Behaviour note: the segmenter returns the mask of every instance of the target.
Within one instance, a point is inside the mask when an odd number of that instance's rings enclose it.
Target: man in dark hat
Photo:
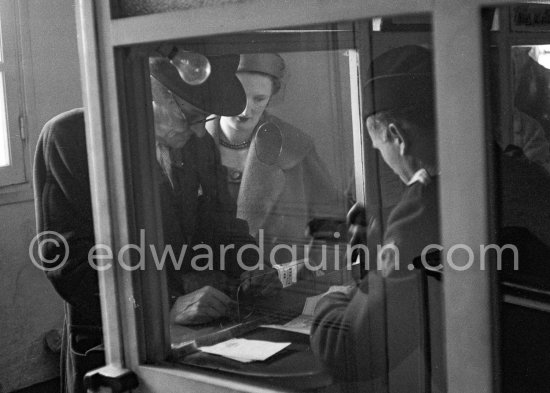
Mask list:
[[[190,85],[183,81],[176,69],[166,57],[150,58],[151,84],[155,125],[157,157],[160,169],[165,176],[160,176],[161,204],[172,208],[163,209],[163,229],[165,243],[170,245],[174,250],[181,250],[184,245],[188,246],[181,270],[184,274],[168,274],[170,294],[174,305],[171,312],[173,320],[180,324],[194,324],[203,323],[224,316],[232,300],[225,293],[235,292],[231,289],[247,276],[257,287],[265,284],[264,293],[276,285],[275,271],[270,269],[268,274],[243,273],[236,261],[236,255],[241,246],[254,243],[245,221],[236,219],[236,206],[228,191],[225,174],[214,139],[206,132],[205,125],[209,114],[238,113],[243,110],[244,89],[235,75],[239,56],[220,56],[208,58],[212,69],[209,78],[201,85]],[[220,245],[235,245],[226,253],[227,265],[223,273],[218,270],[197,272],[192,269],[190,261],[198,254],[192,250],[197,243],[209,245],[213,253],[213,261],[220,261]],[[256,261],[245,253],[245,265],[255,265]]]
[[[219,244],[234,244],[237,251],[240,245],[252,243],[246,223],[235,218],[235,207],[231,204],[223,171],[214,142],[203,128],[209,114],[236,115],[244,109],[246,101],[244,91],[235,74],[240,56],[229,56],[209,57],[210,72],[205,81],[184,81],[172,63],[165,57],[151,58],[150,65],[158,166],[159,171],[164,242],[175,250],[181,250],[183,245],[206,244],[219,251]],[[45,243],[40,251],[44,261],[52,261],[66,251],[69,257],[63,266],[45,273],[66,303],[66,322],[64,332],[62,354],[62,390],[68,392],[85,392],[82,379],[85,373],[104,364],[104,353],[102,349],[101,315],[97,274],[88,260],[88,255],[95,243],[93,226],[83,109],[75,109],[59,115],[48,122],[42,130],[36,151],[34,171],[35,200],[38,232],[53,231],[63,235],[69,250],[53,247],[53,243]],[[189,261],[193,254],[186,255],[181,272],[169,271],[168,278],[172,322],[182,324],[204,323],[226,315],[233,300],[224,292],[229,282],[246,278],[249,287],[277,285],[276,274],[262,275],[243,274],[235,265],[235,252],[226,256],[226,271],[205,272],[200,275],[192,271]]]
[[[418,287],[419,271],[411,268],[414,259],[420,256],[424,247],[431,244],[439,244],[437,181],[438,170],[436,161],[433,105],[432,54],[422,47],[409,46],[391,50],[374,59],[371,65],[371,76],[364,88],[366,126],[374,148],[378,150],[384,160],[407,186],[400,201],[389,216],[383,239],[385,248],[378,254],[377,271],[372,270],[353,291],[329,294],[323,298],[317,307],[311,340],[313,349],[338,377],[350,381],[365,383],[375,389],[378,384],[383,384],[387,373],[398,373],[423,360],[420,346],[425,332],[420,324],[422,299]],[[397,378],[392,380],[396,391],[409,391],[411,378]],[[399,329],[386,331],[384,320],[399,321]],[[387,370],[385,361],[386,355],[388,359]]]

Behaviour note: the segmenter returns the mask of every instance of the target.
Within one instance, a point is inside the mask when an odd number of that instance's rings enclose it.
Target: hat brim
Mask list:
[[[433,105],[433,89],[432,74],[428,73],[422,74],[406,74],[385,76],[374,78],[368,81],[364,88],[364,99],[363,116],[367,117],[376,113],[412,106],[416,106],[422,108],[427,108]]]
[[[235,74],[239,63],[239,55],[226,55],[222,56],[207,56],[211,66],[211,74],[205,82],[199,85],[190,85],[182,80],[177,70],[166,57],[155,57],[150,60],[150,73],[154,77],[168,89],[182,99],[206,113],[224,116],[234,116],[242,113],[246,105],[246,95],[242,86]]]
[[[285,62],[279,54],[273,53],[252,53],[250,54],[241,54],[240,61],[237,72],[256,72],[266,74],[281,80],[284,76],[285,70]]]

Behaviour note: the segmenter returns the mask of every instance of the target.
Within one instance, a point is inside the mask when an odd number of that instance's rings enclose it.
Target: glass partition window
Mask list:
[[[165,296],[169,317],[170,359],[182,367],[192,366],[253,379],[268,376],[274,385],[292,388],[315,388],[334,384],[340,379],[386,386],[417,385],[420,392],[434,378],[443,387],[443,375],[431,375],[428,358],[441,365],[442,353],[441,337],[440,283],[437,248],[424,250],[427,245],[439,243],[436,138],[429,17],[377,21],[375,32],[370,21],[252,32],[172,42],[127,49],[123,81],[137,103],[128,105],[124,121],[128,122],[137,224],[155,233],[144,238],[159,240],[147,250],[146,272],[160,271],[166,286],[153,289]],[[379,365],[367,366],[374,359],[346,355],[349,346],[379,354]],[[396,328],[404,312],[411,317],[411,328],[405,335]],[[348,334],[350,320],[355,316],[365,327]],[[145,90],[134,89],[132,75],[139,75]],[[342,319],[331,319],[331,307],[340,310]],[[152,169],[151,184],[145,183],[143,173]],[[402,39],[412,25],[416,36]],[[158,218],[149,222],[139,216],[154,214]],[[147,308],[142,312],[146,319],[156,314]],[[154,329],[159,325],[149,320],[145,329]],[[369,376],[355,374],[362,369],[369,369]],[[244,339],[262,341],[256,347]],[[150,197],[155,209],[143,201]]]
[[[213,288],[212,310],[194,313],[183,307],[194,307],[181,296],[176,299],[172,311],[182,305],[180,314],[173,313],[177,323],[172,330],[173,337],[186,338],[195,325],[214,316],[227,317],[230,324],[243,322],[260,316],[273,322],[300,315],[296,300],[278,297],[275,292],[295,295],[294,286],[301,282],[302,290],[317,294],[331,284],[341,285],[352,279],[344,254],[346,234],[344,224],[347,207],[346,193],[352,181],[353,165],[352,135],[350,119],[349,58],[346,50],[327,52],[281,52],[211,55],[203,56],[210,64],[211,79],[216,78],[216,98],[187,96],[171,89],[173,81],[163,74],[173,64],[158,57],[151,57],[151,79],[157,154],[161,169],[161,203],[177,208],[164,215],[164,239],[178,251],[187,240],[189,256],[183,256],[185,271],[174,287],[180,287],[180,294],[196,293],[201,296],[207,284]],[[197,124],[176,135],[170,134],[173,121],[184,123],[189,117],[196,118]],[[195,212],[184,211],[177,197],[196,197]],[[189,53],[183,44],[175,47],[182,57]],[[314,103],[304,99],[304,95],[321,98]],[[227,116],[211,115],[215,110],[226,111]],[[223,66],[231,70],[222,75],[225,80],[214,74],[224,72]],[[303,81],[312,79],[319,81],[314,86]],[[224,85],[237,91],[219,91]],[[259,299],[265,300],[266,308],[260,306]],[[279,286],[285,286],[284,292],[277,291]],[[202,105],[207,111],[197,111]]]
[[[501,137],[496,149],[494,178],[496,182],[494,191],[497,202],[497,219],[499,230],[499,244],[512,248],[503,253],[497,263],[504,265],[500,274],[503,299],[501,317],[503,385],[506,391],[514,391],[520,388],[537,391],[547,384],[547,379],[541,371],[549,366],[546,354],[549,349],[548,342],[540,333],[550,320],[550,273],[548,262],[550,258],[550,240],[549,236],[550,208],[546,202],[550,186],[550,155],[548,111],[546,107],[549,90],[548,78],[550,70],[546,69],[544,45],[510,46],[512,81],[512,97],[513,107],[508,119],[507,144]]]
[[[496,241],[500,249],[492,261],[497,266],[501,300],[499,319],[500,328],[502,381],[503,391],[510,392],[521,390],[538,391],[548,384],[548,380],[543,371],[549,367],[547,356],[549,345],[542,333],[550,321],[550,272],[548,262],[550,258],[550,208],[547,202],[550,185],[550,113],[548,109],[550,93],[550,69],[547,61],[549,40],[546,28],[542,28],[547,19],[539,17],[548,13],[548,6],[537,5],[533,7],[521,6],[499,9],[501,32],[493,33],[487,70],[490,89],[489,100],[491,132],[490,156],[493,158],[490,173],[492,187]],[[506,17],[511,21],[511,32],[502,30],[507,26]]]
[[[511,48],[511,53],[513,100],[516,111],[513,121],[512,145],[521,147],[525,155],[532,161],[550,170],[550,162],[549,144],[550,136],[550,111],[548,107],[550,103],[549,87],[550,83],[550,53],[548,45],[533,45],[529,46],[515,46]],[[524,121],[530,122],[533,136],[526,135]]]
[[[355,73],[353,80],[358,81],[355,49],[344,47],[327,50],[289,51],[294,45],[278,44],[278,50],[251,44],[248,38],[241,39],[240,46],[221,52],[207,42],[162,45],[149,56],[151,94],[156,136],[155,143],[165,246],[171,246],[183,262],[182,268],[168,274],[168,280],[172,322],[171,335],[173,346],[179,353],[192,340],[211,340],[212,327],[205,329],[204,323],[215,321],[215,331],[252,322],[283,325],[294,320],[297,329],[308,330],[313,309],[304,310],[305,298],[323,293],[333,285],[347,285],[353,283],[350,258],[346,257],[346,213],[355,197],[352,104],[358,109],[359,97],[352,97],[350,72]],[[192,88],[186,91],[180,77],[188,78]],[[338,38],[338,33],[327,30],[326,34]],[[199,44],[203,47],[202,53],[196,50]],[[301,35],[291,34],[293,40]]]

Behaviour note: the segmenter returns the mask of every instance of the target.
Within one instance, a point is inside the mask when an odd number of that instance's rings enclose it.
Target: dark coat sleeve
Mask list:
[[[373,270],[364,280],[352,296],[348,297],[340,292],[327,295],[322,299],[317,307],[311,334],[312,349],[337,378],[348,381],[375,380],[384,378],[387,371],[396,367],[416,350],[422,330],[418,323],[421,317],[419,307],[420,303],[418,283],[419,272],[394,272],[387,277]],[[392,331],[388,331],[386,327],[391,320]]]
[[[230,245],[235,247],[226,250],[224,270],[233,276],[237,276],[243,271],[237,261],[237,252],[242,246],[257,244],[250,234],[247,222],[236,217],[236,203],[230,195],[227,184],[227,176],[226,171],[221,162],[220,154],[212,137],[207,133],[196,146],[200,156],[196,158],[199,163],[200,182],[203,187],[203,195],[199,196],[198,217],[198,224],[196,229],[194,243],[201,243],[213,245],[214,259],[219,260],[220,246],[226,246]],[[244,252],[242,256],[242,263],[248,266],[255,265],[259,257],[256,252]]]
[[[66,243],[61,242],[59,248],[54,242],[48,241],[41,242],[41,251],[43,265],[51,269],[45,273],[61,297],[70,304],[79,316],[82,324],[99,324],[101,319],[97,273],[88,262],[88,254],[94,243],[94,236],[86,149],[84,117],[82,109],[76,109],[55,117],[45,125],[40,135],[35,155],[34,170],[35,203],[38,232],[51,231],[61,235]],[[57,260],[56,264],[47,262]],[[58,235],[48,235],[52,238]]]
[[[368,363],[371,358],[368,354],[368,349],[364,347],[369,345],[368,318],[369,318],[367,296],[366,290],[358,289],[353,298],[338,292],[327,295],[320,301],[316,309],[315,318],[311,333],[311,342],[312,348],[318,357],[324,362],[334,375],[341,379],[351,381],[358,380],[359,369],[368,370],[368,365],[359,365],[360,359]],[[364,326],[357,330],[357,324]],[[361,345],[361,351],[356,347]],[[361,352],[363,356],[358,356]]]
[[[385,244],[394,244],[400,252],[381,252],[377,266],[370,265],[371,270],[353,295],[349,297],[338,293],[328,295],[323,298],[316,309],[311,335],[312,349],[337,377],[351,381],[383,379],[386,373],[396,368],[406,360],[410,364],[414,364],[418,358],[424,330],[422,315],[422,289],[419,284],[421,271],[408,268],[414,257],[418,256],[426,245],[438,243],[438,225],[436,185],[431,184],[429,190],[419,185],[410,188],[390,217],[385,237]]]
[[[227,286],[227,280],[237,279],[242,271],[237,260],[237,251],[242,246],[255,244],[254,238],[250,235],[246,221],[236,218],[236,205],[227,188],[227,176],[213,138],[208,134],[201,138],[193,136],[180,151],[182,165],[172,167],[174,177],[175,189],[173,189],[165,176],[161,174],[161,204],[163,219],[164,240],[166,245],[171,247],[178,253],[185,247],[185,256],[180,271],[176,271],[172,264],[168,263],[168,288],[171,302],[183,294],[207,284],[222,290]],[[213,271],[194,271],[191,264],[194,257],[207,255],[203,246],[208,246],[212,251]],[[241,259],[245,265],[254,266],[259,258],[256,252],[244,252]],[[224,253],[224,265],[221,266],[220,247],[228,247]],[[201,266],[207,262],[201,258],[197,264]]]

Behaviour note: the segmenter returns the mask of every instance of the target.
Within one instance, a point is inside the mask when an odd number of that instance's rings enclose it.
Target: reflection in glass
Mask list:
[[[181,78],[187,83],[193,86],[203,84],[211,74],[211,65],[206,56],[194,52],[178,51],[171,58],[171,63],[176,67]]]
[[[532,124],[531,129],[521,132],[514,125],[514,136],[519,146],[523,148],[525,154],[532,159],[548,168],[547,163],[549,159],[548,144],[550,137],[550,70],[539,63],[545,61],[544,46],[523,46],[512,48],[513,85],[514,91],[514,105],[519,111],[528,116],[539,125]],[[528,142],[531,146],[525,146]]]
[[[499,245],[506,248],[498,257],[500,282],[504,301],[501,308],[501,342],[503,387],[508,393],[520,390],[538,391],[548,384],[543,375],[548,366],[547,353],[550,349],[547,338],[542,332],[550,321],[548,313],[543,311],[550,298],[550,206],[547,202],[550,190],[550,70],[546,67],[547,45],[531,46],[511,46],[510,68],[512,75],[512,112],[500,113],[501,117],[508,116],[508,122],[497,122],[501,124],[511,124],[507,130],[500,127],[494,131],[498,144],[494,149],[496,166],[493,173]],[[494,85],[491,98],[503,97],[502,86]],[[491,70],[493,79],[504,68],[496,67]]]

